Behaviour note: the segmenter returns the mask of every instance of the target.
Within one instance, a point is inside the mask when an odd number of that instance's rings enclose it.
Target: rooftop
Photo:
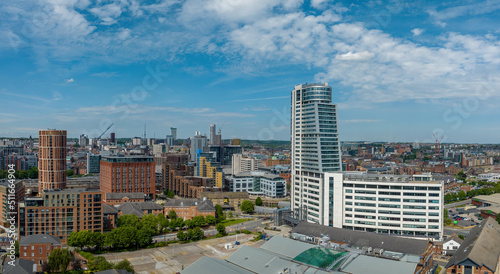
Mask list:
[[[137,193],[106,193],[105,195],[105,199],[108,200],[119,200],[124,198],[133,199],[144,199],[145,195],[144,193],[140,193],[136,192]]]
[[[159,210],[163,209],[163,206],[155,203],[153,202],[126,202],[128,203],[123,203],[117,206],[116,209],[120,211],[124,215],[135,215],[139,217],[140,218],[145,215],[143,211],[148,210]]]
[[[500,193],[495,193],[497,194],[487,195],[483,195],[477,196],[472,199],[475,199],[476,201],[480,200],[491,204],[499,204],[500,206]]]
[[[494,272],[496,271],[500,255],[500,225],[493,218],[488,217],[470,231],[468,235],[455,253],[449,261],[445,268],[447,268],[454,265],[471,264],[479,267],[484,266]]]
[[[292,230],[292,234],[300,234],[308,236],[321,237],[327,235],[331,241],[339,243],[346,243],[352,246],[361,248],[367,246],[374,248],[380,248],[384,250],[409,254],[418,255],[424,254],[428,247],[429,241],[427,240],[413,239],[386,235],[369,232],[364,232],[325,226],[306,222],[302,222]]]
[[[20,245],[39,244],[43,244],[48,243],[56,245],[61,245],[61,242],[59,238],[46,234],[34,234],[29,236],[21,237],[20,240]]]

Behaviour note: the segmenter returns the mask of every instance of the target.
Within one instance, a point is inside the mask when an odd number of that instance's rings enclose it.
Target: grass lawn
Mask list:
[[[251,219],[228,219],[221,222],[227,227],[228,226],[229,226],[238,224],[253,220],[253,218],[249,218]]]

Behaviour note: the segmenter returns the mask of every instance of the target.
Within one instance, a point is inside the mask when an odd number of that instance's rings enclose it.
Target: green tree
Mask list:
[[[15,240],[15,256],[18,257],[20,256],[19,247],[19,241],[17,240]]]
[[[114,240],[115,245],[119,247],[127,248],[131,247],[136,244],[137,240],[137,229],[134,227],[130,226],[126,226],[124,227],[120,227],[116,229],[111,232],[113,234]]]
[[[222,236],[226,235],[226,228],[224,224],[220,223],[216,225],[216,228],[219,234],[224,235]]]
[[[217,204],[218,205],[215,205],[216,212],[216,216],[215,216],[217,220],[217,222],[221,222],[221,221],[225,220],[225,215],[224,217],[223,209],[221,205]]]
[[[120,269],[125,270],[131,273],[135,273],[135,269],[134,268],[131,264],[127,259],[124,259],[114,266],[114,269]]]
[[[193,228],[195,225],[193,221],[191,220],[188,220],[184,221],[184,226],[188,228]]]
[[[28,170],[28,178],[33,179],[37,179],[38,177],[38,172],[39,172],[37,167],[33,167]]]
[[[204,234],[203,230],[199,227],[197,227],[192,230],[192,239],[193,241],[197,241],[203,239],[204,235]]]
[[[177,234],[178,241],[179,240],[184,242],[185,241],[187,241],[187,234],[182,231],[179,231]]]
[[[103,271],[111,269],[113,269],[114,266],[113,263],[107,261],[104,257],[100,256],[96,256],[89,260],[88,265],[89,269],[93,271]]]
[[[83,239],[82,234],[81,232],[85,232],[83,231],[73,231],[70,235],[67,240],[67,244],[72,247],[77,247],[81,249],[83,249],[83,248],[86,244]]]
[[[177,216],[175,210],[171,210],[170,212],[169,210],[168,217],[168,218],[172,220],[177,218]]]
[[[124,227],[129,226],[136,227],[139,225],[140,221],[138,216],[134,215],[123,215],[118,218],[118,222],[117,223],[118,227]]]
[[[158,217],[152,214],[148,214],[148,215],[142,217],[141,221],[141,226],[144,227],[148,227],[148,228],[153,230],[155,234],[158,232],[158,228],[159,224],[158,223]]]
[[[215,217],[211,215],[207,215],[206,218],[206,222],[209,224],[215,224],[216,222],[216,221]]]
[[[463,235],[458,235],[459,238],[463,240],[465,239],[465,236]]]
[[[157,216],[157,220],[159,233],[163,233],[166,228],[168,228],[168,221],[163,214],[161,214]]]
[[[60,271],[64,273],[72,260],[72,256],[70,252],[67,248],[62,248],[64,249],[55,249],[51,252],[50,253],[48,257],[48,264],[51,270],[59,272]]]
[[[244,200],[241,205],[240,207],[243,212],[252,213],[254,210],[254,205],[251,201],[247,200]]]
[[[66,169],[66,173],[67,177],[69,177],[74,175],[74,171],[72,169],[68,169],[67,171]]]
[[[255,202],[255,205],[260,206],[262,206],[263,202],[261,198],[259,197],[258,196]]]
[[[193,227],[201,227],[206,225],[206,221],[204,216],[200,215],[201,216],[197,216],[192,219],[192,221],[194,225]]]
[[[169,198],[174,198],[175,194],[172,190],[165,190],[164,193],[164,195],[168,197]]]
[[[497,214],[496,216],[496,220],[500,225],[500,214]]]
[[[91,240],[92,246],[99,250],[103,247],[104,241],[105,236],[99,232],[93,232],[92,235]]]
[[[136,245],[140,247],[145,247],[151,244],[152,242],[152,238],[155,234],[155,230],[152,229],[152,228],[145,226],[136,232]]]

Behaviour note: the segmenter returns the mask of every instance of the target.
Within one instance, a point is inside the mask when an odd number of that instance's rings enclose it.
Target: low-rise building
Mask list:
[[[446,267],[446,274],[457,273],[484,274],[495,274],[500,273],[500,267],[499,263],[500,259],[500,226],[493,218],[487,218],[478,225],[471,229],[469,233],[455,253],[451,258],[445,267]]]
[[[20,238],[19,249],[19,255],[20,259],[30,260],[37,264],[38,269],[41,269],[41,264],[48,262],[48,257],[53,250],[61,248],[61,242],[59,237],[55,237],[50,235],[44,234],[35,234],[28,236]]]
[[[462,243],[464,241],[458,237],[457,234],[455,234],[450,237],[449,237],[443,242],[442,247],[442,255],[446,255],[450,256],[454,254],[458,249]]]
[[[114,206],[106,204],[103,204],[103,229],[106,230],[110,230],[116,228],[117,228],[117,223],[119,211]]]
[[[104,202],[109,205],[114,206],[112,205],[117,205],[128,202],[145,202],[145,195],[146,194],[137,192],[135,193],[106,193]]]
[[[405,253],[416,257],[416,261],[417,265],[415,269],[415,273],[426,273],[432,269],[433,265],[433,242],[429,240],[416,239],[365,232],[357,231],[326,226],[310,223],[304,221],[292,229],[291,238],[321,244],[328,246],[337,247],[344,245],[357,249],[364,250],[381,255],[391,257],[395,256],[402,258]],[[325,242],[325,235],[327,239]]]
[[[2,269],[2,274],[32,274],[36,273],[41,270],[41,268],[37,268],[37,264],[34,262],[30,260],[20,259],[15,259],[14,263],[12,264],[9,263],[9,260],[5,260],[5,262]]]
[[[261,172],[247,172],[245,173],[235,174],[231,179],[229,188],[231,192],[247,192],[252,195],[262,195],[267,197],[276,198],[281,198],[286,196],[286,187],[287,183],[286,180],[278,175]]]
[[[135,215],[141,218],[145,215],[152,214],[156,216],[164,214],[164,206],[160,205],[153,202],[130,202],[124,203],[115,207],[119,211],[117,216],[126,215]]]
[[[239,211],[241,204],[244,200],[249,200],[249,194],[246,192],[205,192],[201,194],[201,198],[206,198],[211,201],[215,205],[220,204],[224,209],[229,210],[235,210]]]
[[[166,216],[172,210],[176,211],[176,216],[185,219],[183,220],[191,219],[197,216],[202,216],[206,217],[209,215],[215,216],[215,208],[212,202],[205,198],[203,199],[173,199],[164,204]]]

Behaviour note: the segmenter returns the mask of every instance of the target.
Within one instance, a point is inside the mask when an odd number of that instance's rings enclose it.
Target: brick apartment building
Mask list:
[[[37,269],[42,269],[41,266],[43,263],[48,261],[48,257],[53,250],[61,248],[61,243],[60,238],[45,234],[34,234],[29,236],[20,238],[19,247],[19,255],[20,259],[30,260],[37,264]]]
[[[138,192],[146,194],[152,199],[154,199],[156,194],[155,181],[155,165],[153,157],[140,156],[126,157],[112,156],[114,157],[103,157],[100,163],[100,188],[103,193],[127,193]]]
[[[189,156],[188,154],[165,154],[164,156],[155,158],[155,162],[162,164],[162,171],[161,182],[162,190],[172,190],[173,183],[175,179],[175,177],[194,176],[194,166],[188,164]]]
[[[67,132],[64,130],[41,130],[39,133],[39,157],[38,161],[39,177],[39,193],[46,189],[62,189],[66,188],[66,159],[67,137]]]
[[[29,197],[19,204],[19,235],[22,237],[43,233],[58,237],[64,244],[72,231],[88,230],[98,232],[103,232],[102,217],[102,192],[96,189],[67,189],[63,190],[55,189],[43,191],[40,197]]]
[[[219,188],[214,188],[214,179],[205,177],[193,176],[176,176],[173,181],[171,190],[177,195],[182,197],[191,198],[201,198],[201,193],[205,192],[220,191],[223,189]]]
[[[10,216],[10,212],[18,212],[18,207],[19,203],[23,201],[25,194],[25,189],[23,181],[16,179],[14,188],[15,192],[14,194],[11,194],[15,201],[15,210],[13,211],[9,208],[10,204],[9,203],[9,182],[0,182],[0,211],[1,209],[0,218],[0,225],[7,227],[11,225],[6,221]]]

